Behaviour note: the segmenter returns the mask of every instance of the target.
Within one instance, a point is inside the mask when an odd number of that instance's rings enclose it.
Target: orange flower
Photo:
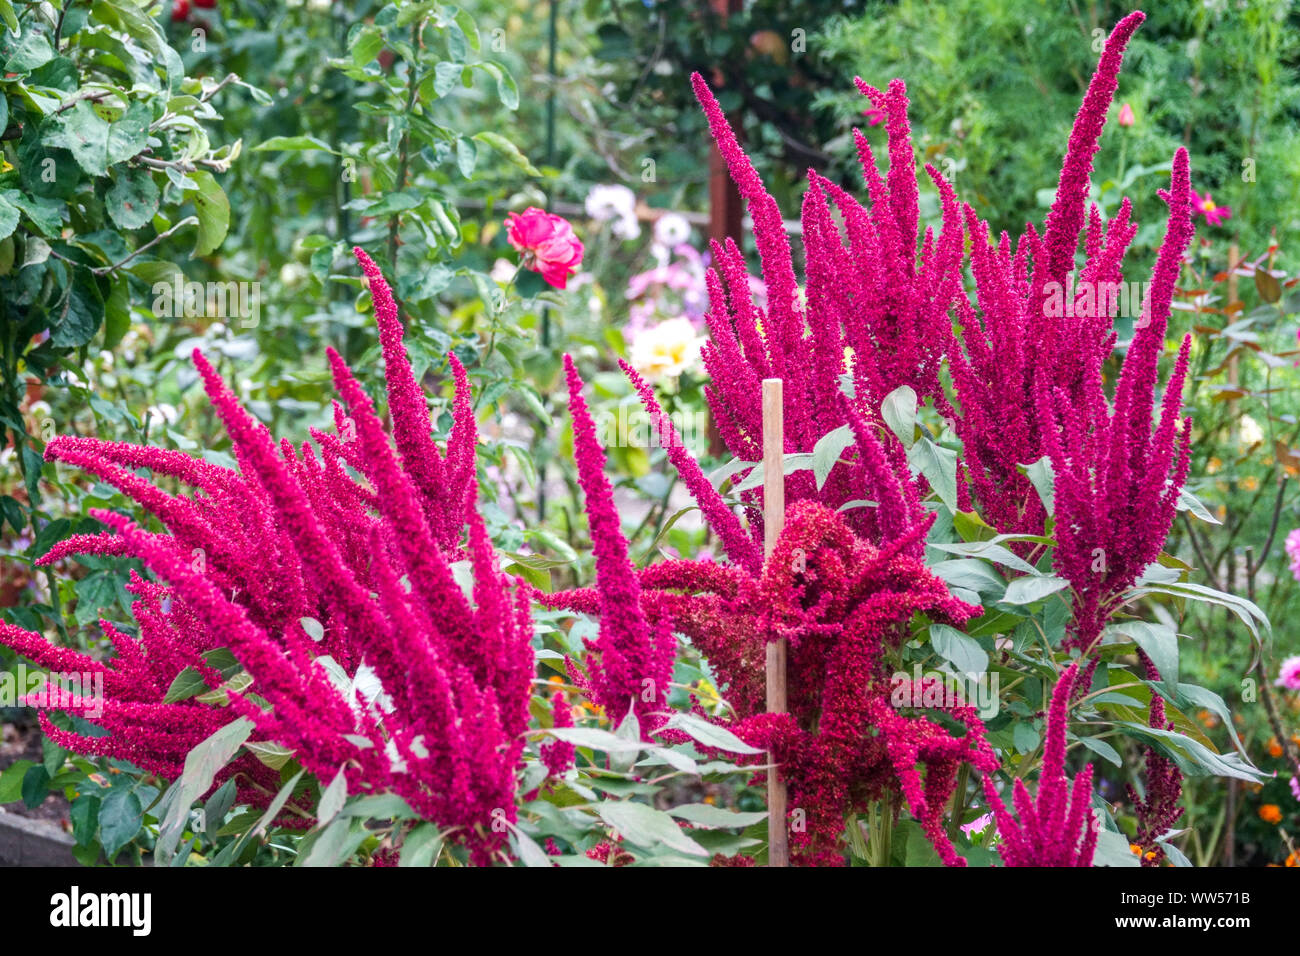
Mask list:
[[[1283,818],[1283,814],[1280,807],[1275,804],[1265,804],[1260,807],[1258,812],[1261,819],[1268,823],[1275,825],[1279,824]]]
[[[1281,757],[1283,753],[1283,749],[1275,737],[1270,739],[1268,746],[1268,753],[1270,757],[1276,758]]]
[[[1300,859],[1298,859],[1297,854],[1293,852],[1286,857],[1285,864],[1286,867],[1300,867]]]
[[[1217,716],[1207,710],[1203,709],[1197,713],[1197,717],[1207,729],[1212,729],[1218,726],[1220,721]]]
[[[1135,855],[1141,855],[1141,847],[1136,844],[1130,844],[1130,851]]]

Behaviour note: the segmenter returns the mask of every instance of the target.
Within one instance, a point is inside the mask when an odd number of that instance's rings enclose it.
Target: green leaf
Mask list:
[[[347,861],[369,834],[362,822],[339,817],[323,829],[304,857],[300,856],[296,864],[305,867],[335,867]]]
[[[1172,626],[1133,620],[1109,625],[1103,633],[1103,644],[1119,643],[1126,639],[1134,641],[1151,660],[1160,674],[1162,683],[1170,697],[1176,696],[1178,687],[1179,665],[1179,653],[1178,634]]]
[[[443,842],[440,831],[433,823],[422,823],[410,831],[403,840],[398,867],[427,867],[433,864],[441,850]]]
[[[813,453],[788,453],[783,456],[783,474],[787,475],[799,471],[813,468]],[[761,487],[764,481],[764,470],[761,463],[742,481],[732,487],[732,492],[737,494],[741,492]]]
[[[1020,722],[1013,725],[1012,732],[1013,745],[1020,754],[1029,754],[1035,750],[1041,741],[1041,735],[1038,729],[1029,723]]]
[[[710,748],[738,754],[759,754],[764,752],[747,744],[725,727],[710,722],[692,714],[675,713],[665,725],[665,729],[677,729],[681,730],[703,745]]]
[[[122,170],[105,196],[105,206],[114,223],[120,228],[127,230],[139,229],[150,223],[158,211],[160,199],[160,192],[150,172],[143,168]]]
[[[54,313],[50,342],[59,348],[75,348],[88,344],[93,338],[104,316],[104,305],[94,287],[88,285],[78,277],[65,291],[63,300]]]
[[[512,829],[512,835],[519,858],[526,867],[542,867],[551,868],[554,864],[551,859],[531,837],[516,827]]]
[[[491,62],[476,64],[494,76],[499,100],[506,109],[513,111],[517,109],[519,104],[519,94],[517,86],[511,74],[498,64]]]
[[[21,534],[26,526],[26,517],[21,505],[16,499],[9,495],[1,495],[0,500],[0,513],[15,531]]]
[[[116,786],[104,796],[99,811],[100,840],[108,860],[112,861],[120,849],[132,840],[141,831],[143,810],[135,791]]]
[[[291,759],[295,751],[291,749],[272,741],[249,741],[244,744],[245,748],[255,755],[259,761],[274,770],[279,770]]]
[[[1180,489],[1176,507],[1177,511],[1190,511],[1192,515],[1205,522],[1217,525],[1222,524],[1191,491],[1184,487]]]
[[[157,855],[165,861],[171,857],[177,846],[189,816],[190,807],[198,797],[209,789],[217,773],[227,764],[255,728],[248,718],[241,717],[220,728],[195,747],[187,754],[181,777],[174,783],[165,797],[167,809],[160,826],[156,848]]]
[[[1079,743],[1116,766],[1122,768],[1122,759],[1117,750],[1104,740],[1094,737],[1084,736],[1078,738]]]
[[[1201,601],[1224,607],[1232,611],[1247,627],[1257,643],[1261,643],[1262,635],[1257,623],[1263,627],[1264,633],[1271,633],[1271,625],[1266,615],[1252,602],[1242,597],[1205,586],[1184,582],[1144,582],[1124,595],[1129,599],[1153,593],[1164,594],[1180,598]]]
[[[512,163],[531,176],[541,176],[541,172],[533,166],[515,144],[500,134],[492,131],[484,131],[474,135],[473,139],[489,146],[501,153]]]
[[[96,571],[78,581],[75,586],[77,602],[74,618],[77,624],[83,625],[97,619],[101,608],[114,606],[117,602],[118,588],[117,579],[114,573],[109,571]]]
[[[973,591],[985,599],[998,600],[1008,586],[985,561],[971,558],[940,561],[931,566],[931,571],[942,580],[951,586]]]
[[[930,643],[936,652],[951,663],[958,674],[972,675],[985,673],[988,666],[988,655],[976,640],[968,635],[950,626],[934,622],[930,627]]]
[[[978,558],[1002,565],[1032,576],[1039,576],[1040,572],[1009,549],[993,540],[964,543],[929,542],[929,547],[939,551],[971,558]]]
[[[44,33],[29,29],[23,33],[22,38],[5,63],[3,70],[7,73],[28,73],[54,59],[56,54],[47,37]],[[15,22],[10,28],[16,33],[18,28]],[[14,15],[11,8],[6,22]]]
[[[89,101],[83,99],[76,102],[74,106],[60,114],[43,126],[44,131],[43,140],[45,146],[65,148],[70,152],[83,171],[92,176],[104,176],[107,172],[107,153],[110,125],[95,109]]]
[[[570,728],[548,728],[547,733],[557,739],[571,743],[576,746],[609,753],[636,753],[650,746],[637,740],[629,740],[603,730],[587,727],[572,727]]]
[[[207,690],[207,686],[199,671],[192,667],[186,667],[172,681],[165,695],[163,703],[167,704],[174,703],[188,699]]]
[[[478,148],[474,141],[461,135],[457,140],[457,164],[462,176],[468,179],[472,177],[476,165]]]
[[[936,444],[930,438],[922,436],[908,451],[907,456],[909,465],[925,477],[931,488],[939,497],[943,504],[953,513],[957,513],[956,472],[957,454],[952,450]]]
[[[197,256],[209,255],[220,246],[228,231],[230,219],[230,203],[224,192],[210,172],[201,170],[188,174],[198,185],[198,190],[185,193],[193,200],[199,223],[199,235],[194,252]]]
[[[285,783],[254,826],[240,837],[233,856],[238,857],[246,846],[269,826],[279,814],[294,792],[300,780],[307,771],[299,770],[290,780]]]
[[[1098,831],[1094,862],[1094,866],[1119,867],[1140,867],[1140,860],[1130,849],[1129,841],[1123,834],[1103,828]]]
[[[18,226],[20,215],[20,210],[4,196],[0,194],[0,239],[10,236]]]
[[[914,442],[918,401],[916,393],[910,386],[902,385],[887,395],[882,403],[881,410],[882,418],[906,449],[910,449]]]
[[[317,810],[318,827],[328,823],[342,809],[347,797],[347,783],[345,770],[340,769],[334,778],[322,793]]]
[[[56,237],[60,234],[63,222],[63,215],[67,208],[66,203],[55,199],[36,195],[27,195],[14,191],[7,196],[31,221],[41,233],[48,237]]]
[[[36,764],[32,760],[23,759],[15,762],[0,772],[0,804],[11,803],[21,799],[23,780],[28,770]]]
[[[71,803],[69,814],[74,839],[79,846],[89,846],[94,839],[99,825],[99,812],[101,801],[99,796],[92,794],[83,794]]]
[[[1054,516],[1054,473],[1049,455],[1045,456],[1030,464],[1017,466],[1019,470],[1026,475],[1037,492],[1046,512],[1049,517]]]
[[[382,793],[363,797],[344,807],[340,812],[340,816],[361,817],[378,820],[401,819],[416,819],[417,815],[400,795],[389,793]]]
[[[204,832],[209,841],[215,842],[225,816],[233,805],[237,794],[237,788],[235,779],[229,779],[206,802],[203,810]]]
[[[42,804],[49,793],[49,788],[51,777],[47,769],[40,763],[29,768],[23,776],[21,784],[21,795],[24,805],[29,809],[34,809]]]
[[[662,846],[690,855],[709,856],[709,852],[684,833],[669,815],[644,804],[633,801],[605,801],[597,806],[597,811],[606,824],[618,831],[626,840],[648,849]]]
[[[707,804],[689,804],[670,808],[667,812],[672,816],[705,828],[717,828],[748,827],[766,819],[768,815],[766,812],[737,812]]]
[[[251,151],[322,151],[338,155],[342,155],[318,137],[307,135],[296,136],[277,136],[269,138],[253,147]]]
[[[812,452],[812,466],[817,487],[820,491],[843,451],[856,443],[850,425],[844,425],[828,433],[818,440]]]
[[[1232,777],[1254,783],[1267,781],[1270,777],[1251,765],[1237,753],[1219,754],[1187,735],[1174,731],[1169,731],[1134,722],[1115,722],[1116,727],[1128,735],[1155,744],[1156,748],[1172,759],[1187,776],[1213,776]]]
[[[123,162],[139,154],[148,147],[150,126],[153,119],[152,110],[142,101],[134,100],[120,118],[110,125],[105,146],[105,164],[110,166]]]
[[[1046,575],[1039,577],[1023,577],[1012,581],[1007,587],[1005,595],[1001,599],[1001,604],[1026,605],[1036,603],[1069,586],[1069,581],[1054,575]]]

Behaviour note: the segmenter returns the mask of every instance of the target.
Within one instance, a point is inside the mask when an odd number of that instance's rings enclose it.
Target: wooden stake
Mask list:
[[[783,384],[780,378],[769,378],[762,381],[765,558],[770,559],[783,528],[785,514],[784,471]],[[775,768],[768,773],[768,866],[789,867],[789,858],[787,822],[787,789]],[[784,713],[788,711],[787,696],[787,647],[785,637],[766,644],[766,710],[770,713]],[[773,755],[768,753],[768,762],[773,764]]]

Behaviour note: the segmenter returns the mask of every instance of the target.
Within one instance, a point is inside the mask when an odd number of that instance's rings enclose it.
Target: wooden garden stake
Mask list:
[[[785,514],[783,408],[783,384],[781,378],[769,378],[762,381],[764,522],[765,536],[764,549],[765,559],[770,559],[783,528]],[[789,867],[787,821],[787,792],[785,783],[774,768],[769,772],[767,781],[768,803],[769,866]],[[766,710],[770,713],[787,713],[787,640],[783,637],[766,643]],[[773,756],[769,751],[768,764],[773,763]]]

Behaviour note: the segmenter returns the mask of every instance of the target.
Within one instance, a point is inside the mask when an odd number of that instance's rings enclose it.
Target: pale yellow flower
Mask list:
[[[701,347],[705,340],[697,334],[695,328],[687,318],[674,318],[662,322],[641,332],[634,340],[631,347],[631,363],[636,370],[647,378],[653,380],[661,377],[676,378],[699,362]]]

